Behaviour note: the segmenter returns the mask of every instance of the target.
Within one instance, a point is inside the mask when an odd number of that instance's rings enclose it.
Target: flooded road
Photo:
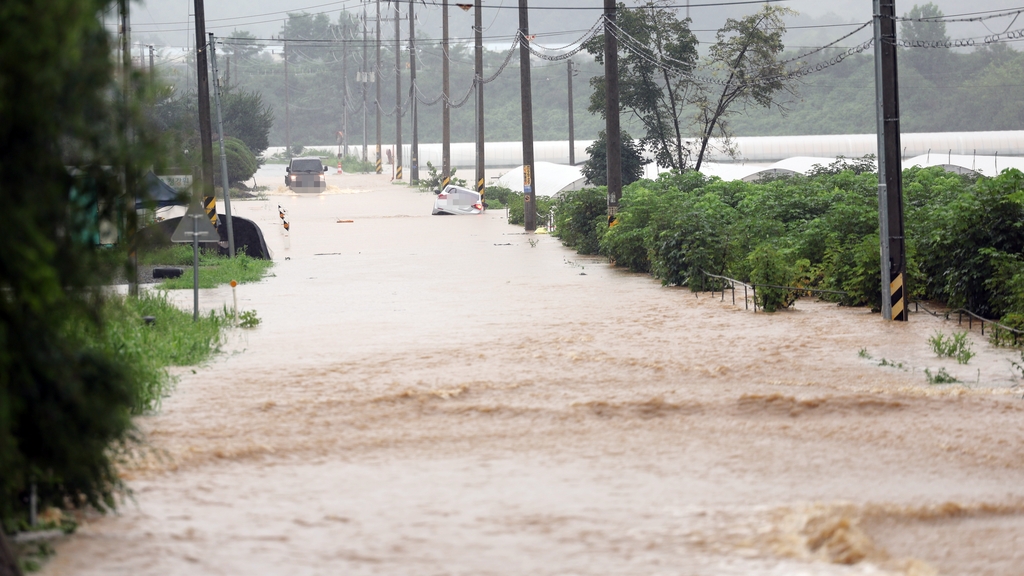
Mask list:
[[[503,211],[475,217],[431,217],[432,195],[389,184],[387,176],[330,175],[327,195],[271,194],[267,201],[233,202],[234,212],[260,223],[276,261],[272,278],[238,288],[240,309],[257,311],[261,326],[233,334],[224,355],[182,377],[159,413],[140,419],[152,451],[124,471],[136,495],[117,516],[95,518],[62,544],[43,574],[219,574],[570,575],[1019,574],[1024,562],[1024,408],[1008,351],[993,349],[975,332],[975,357],[966,367],[934,356],[926,340],[937,330],[954,331],[957,325],[917,312],[907,324],[886,323],[862,309],[846,309],[805,299],[780,314],[756,314],[720,295],[693,294],[567,251],[555,238],[506,225]],[[945,368],[966,385],[929,386],[923,369]],[[201,291],[202,306],[216,309],[231,302],[230,287]],[[277,206],[285,208],[292,231],[285,237]]]

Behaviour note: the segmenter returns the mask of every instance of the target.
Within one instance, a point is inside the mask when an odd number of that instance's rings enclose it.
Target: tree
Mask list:
[[[233,30],[229,37],[223,39],[223,44],[225,53],[238,58],[249,59],[254,57],[260,53],[261,49],[256,38],[252,33],[245,31]]]
[[[103,329],[99,311],[104,292],[97,287],[109,283],[114,268],[90,240],[101,219],[116,221],[116,210],[135,194],[124,195],[121,178],[132,188],[156,156],[158,141],[132,105],[150,83],[130,69],[126,84],[117,85],[109,36],[98,16],[115,4],[112,0],[8,0],[0,4],[0,210],[9,219],[0,230],[0,368],[0,534],[13,528],[23,510],[19,500],[34,481],[49,501],[91,504],[101,510],[114,506],[123,485],[113,465],[119,448],[131,443],[136,436],[129,416],[135,393],[133,370],[120,357],[88,347],[81,331]],[[134,210],[125,210],[131,227]],[[132,142],[124,136],[131,128]]]
[[[586,150],[591,157],[583,164],[582,172],[588,183],[599,186],[607,186],[607,153],[606,132],[602,130],[597,138]],[[628,135],[624,130],[621,134],[622,148],[622,185],[627,185],[640,179],[643,174],[643,166],[650,162],[643,159],[641,146]]]
[[[654,151],[658,163],[681,171],[687,168],[692,151],[688,138],[690,129],[687,108],[697,93],[697,87],[690,78],[698,59],[696,38],[689,29],[689,19],[679,20],[674,10],[668,9],[666,0],[657,0],[635,9],[627,9],[621,3],[617,22],[619,44],[623,52],[619,58],[620,110],[629,112],[643,123],[645,131],[640,144]],[[589,112],[605,116],[604,75],[591,78],[592,93]],[[595,56],[598,62],[603,62],[604,35],[591,39],[586,45],[587,51]],[[652,65],[652,61],[662,62],[660,66]]]
[[[717,33],[717,41],[711,48],[706,64],[716,82],[703,85],[701,96],[695,102],[697,109],[696,122],[700,135],[700,144],[694,169],[699,171],[707,152],[710,139],[716,135],[728,141],[730,135],[727,120],[730,115],[751,106],[769,108],[773,106],[785,111],[777,97],[780,92],[793,94],[795,80],[787,72],[785,65],[779,57],[784,48],[782,38],[786,30],[782,17],[793,12],[789,9],[766,4],[759,12],[738,20],[730,18]]]
[[[905,14],[900,27],[900,40],[925,46],[930,46],[934,43],[943,43],[949,40],[946,30],[946,23],[936,19],[943,17],[942,11],[935,5],[930,2],[922,6],[914,5],[910,12]],[[928,74],[942,68],[942,63],[949,55],[945,49],[912,48],[901,51],[901,57],[906,57],[911,64],[922,74]]]
[[[229,184],[244,182],[250,179],[256,172],[258,168],[257,160],[247,146],[239,139],[228,137],[224,138],[225,154]],[[215,182],[221,182],[221,168],[220,161],[214,162]],[[214,156],[219,159],[220,151],[219,142],[214,142]]]
[[[274,122],[274,114],[271,108],[263,103],[262,95],[256,91],[230,90],[222,94],[222,113],[225,135],[236,138],[244,143],[255,156],[259,156],[269,147],[269,134]]]

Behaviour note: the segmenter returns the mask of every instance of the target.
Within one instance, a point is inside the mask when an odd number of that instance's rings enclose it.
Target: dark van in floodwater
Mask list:
[[[323,192],[326,188],[325,173],[328,169],[318,157],[300,157],[291,159],[290,164],[286,169],[288,173],[285,180],[287,186],[298,192]]]

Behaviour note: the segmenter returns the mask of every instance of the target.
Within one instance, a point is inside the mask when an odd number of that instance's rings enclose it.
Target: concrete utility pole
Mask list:
[[[220,92],[220,83],[216,61],[215,38],[213,33],[209,33],[209,44],[211,61],[213,68],[215,101],[216,103],[218,124],[222,178],[222,185],[226,219],[226,229],[228,238],[229,258],[233,258],[235,254],[235,247],[230,199],[229,179],[227,169],[226,150],[224,142],[224,130],[222,116]]]
[[[882,315],[885,320],[908,321],[908,311],[906,305],[906,259],[903,212],[899,98],[898,93],[895,0],[873,0],[874,16],[879,176],[879,203]]]
[[[399,3],[396,1],[394,5],[395,23],[395,47],[396,87],[395,96],[396,102],[395,106],[396,126],[395,167],[395,180],[403,180],[402,167],[402,136],[401,67],[400,18]]]
[[[126,243],[129,247],[129,294],[134,297],[139,294],[138,277],[138,255],[135,235],[138,224],[135,204],[136,200],[135,183],[131,167],[126,163],[123,167],[121,178],[125,193],[124,197],[126,202],[124,227]],[[129,4],[127,0],[121,0],[118,4],[120,18],[121,50],[122,95],[124,104],[127,108],[131,93],[131,81],[130,21]],[[132,131],[126,113],[124,127],[126,140],[131,141],[132,137]]]
[[[284,75],[285,101],[285,118],[286,140],[286,158],[290,158],[292,153],[291,150],[290,127],[290,105],[289,98],[290,92],[289,81],[287,40],[285,39],[283,43]]]
[[[381,86],[381,27],[380,0],[376,0],[376,66],[374,75],[376,88],[375,108],[376,128],[376,173],[379,174],[383,173],[381,151],[382,147]]]
[[[573,90],[573,77],[578,72],[572,60],[567,60],[567,67],[568,89],[567,93],[568,111],[569,160],[569,165],[576,166],[575,157],[574,128],[574,113]]]
[[[343,148],[342,157],[348,156],[347,144],[348,130],[348,114],[349,106],[347,86],[347,76],[348,48],[347,33],[348,27],[346,22],[342,27],[342,45],[343,49],[342,70],[343,119],[342,120],[342,143]]]
[[[451,176],[450,155],[450,108],[449,104],[450,90],[449,34],[448,7],[448,0],[443,0],[442,9],[442,90],[442,133],[442,158],[441,191],[450,183]]]
[[[207,54],[204,6],[203,0],[194,0],[196,24],[197,70],[198,107],[201,143],[203,192],[203,206],[215,227],[217,223],[216,203],[214,193],[212,145],[212,134]]]
[[[530,64],[528,10],[528,0],[519,0],[520,67],[521,75],[522,144],[523,148],[524,192],[524,209],[525,231],[536,231],[537,224],[534,160],[534,147],[531,75]]]
[[[367,86],[368,80],[368,71],[367,67],[368,63],[368,41],[367,43],[368,31],[366,5],[364,2],[363,7],[363,50],[362,69],[360,81],[362,85],[363,101],[363,135],[362,158],[363,162],[368,162],[367,116],[368,112],[368,90]]]
[[[617,58],[616,19],[616,0],[604,0],[605,15],[604,46],[606,117],[607,198],[609,225],[614,221],[622,194],[622,150],[619,110],[619,88]]]
[[[475,5],[474,25],[475,37],[475,77],[477,126],[476,143],[476,169],[477,191],[481,196],[481,204],[484,200],[486,179],[485,174],[485,146],[484,123],[484,99],[483,66],[482,23],[482,0],[476,0]]]
[[[410,89],[412,124],[412,139],[410,159],[410,182],[415,185],[419,183],[418,156],[418,99],[416,93],[416,62],[414,2],[410,2],[409,7],[409,24],[410,28],[409,37],[410,61]]]

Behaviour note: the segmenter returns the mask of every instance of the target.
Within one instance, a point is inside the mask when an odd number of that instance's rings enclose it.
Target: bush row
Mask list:
[[[604,254],[615,264],[637,272],[648,272],[667,285],[687,285],[696,290],[701,287],[702,271],[732,277],[746,282],[844,291],[848,294],[825,296],[844,305],[878,307],[881,300],[877,179],[870,161],[840,161],[806,176],[792,176],[754,183],[707,178],[695,172],[662,174],[657,181],[641,180],[625,188],[616,220],[610,228],[607,224],[606,189],[594,188],[565,193],[555,204],[557,234],[565,244],[584,254]],[[913,168],[904,172],[904,207],[908,264],[907,285],[911,299],[937,299],[1024,328],[1024,173],[1008,169],[995,178],[961,176],[939,168]],[[789,304],[785,291],[766,291],[758,296],[768,311]]]

